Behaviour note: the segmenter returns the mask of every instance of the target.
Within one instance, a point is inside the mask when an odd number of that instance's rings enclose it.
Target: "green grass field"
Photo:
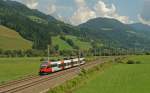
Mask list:
[[[40,61],[41,58],[0,58],[0,83],[4,83],[3,82],[15,79],[17,79],[24,76],[31,74],[38,74],[39,68],[41,62]]]
[[[75,91],[74,93],[149,93],[150,91],[150,56],[131,56],[127,58],[138,61],[137,60],[142,62],[142,64],[119,64],[115,65],[108,69],[104,70],[104,72],[100,72],[90,77],[93,78],[89,80],[85,86],[83,86]]]
[[[92,47],[90,43],[88,42],[84,42],[82,41],[78,38],[74,36],[68,35],[64,36],[68,39],[71,39],[74,43],[76,45],[82,50],[86,50]],[[60,50],[72,50],[73,49],[72,46],[71,46],[65,41],[59,38],[61,37],[58,36],[54,36],[56,37],[52,37],[53,46],[54,45],[59,45]]]
[[[59,45],[59,49],[62,50],[72,50],[73,49],[68,43],[61,39],[60,38],[59,36],[55,36],[57,37],[52,37],[53,46],[54,45]]]
[[[29,19],[35,22],[45,24],[47,25],[48,23],[49,22],[39,17],[35,16],[28,16]]]
[[[29,41],[22,38],[18,33],[13,30],[7,28],[1,25],[0,26],[0,48],[4,50],[22,50],[31,49],[32,47],[32,43]]]
[[[66,38],[73,40],[73,41],[75,44],[76,45],[82,50],[86,50],[90,48],[92,48],[91,44],[88,42],[81,41],[80,39],[74,36],[68,35],[66,35]]]

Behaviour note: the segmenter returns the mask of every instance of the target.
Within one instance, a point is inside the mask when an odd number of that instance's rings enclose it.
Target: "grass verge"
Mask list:
[[[41,65],[40,59],[42,58],[38,57],[25,58],[27,57],[23,58],[0,58],[0,69],[1,67],[0,74],[0,83],[4,83],[8,81],[18,79],[27,75],[32,74],[38,74],[40,63]]]
[[[82,86],[84,85],[91,80],[92,80],[93,77],[94,79],[94,74],[98,73],[96,72],[101,72],[101,73],[107,68],[108,68],[112,66],[112,62],[106,62],[108,63],[104,63],[92,68],[88,70],[82,69],[81,73],[76,77],[74,79],[70,80],[59,86],[53,89],[52,89],[46,93],[72,93],[73,90],[77,89]]]
[[[125,63],[120,63],[120,61],[116,62],[120,64],[113,65],[110,69],[107,69],[103,72],[105,73],[100,74],[98,73],[94,74],[94,78],[91,80],[86,84],[73,92],[74,93],[149,93],[150,89],[150,78],[149,80],[150,74],[150,66],[149,59],[150,61],[150,56],[147,56],[144,55],[140,56],[129,56],[126,58],[121,60],[125,60]],[[135,61],[133,62],[139,61],[142,63],[138,64],[125,64],[130,60]]]

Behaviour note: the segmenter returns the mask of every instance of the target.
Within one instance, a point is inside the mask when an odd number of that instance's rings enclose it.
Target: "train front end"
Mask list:
[[[52,73],[52,69],[50,63],[51,62],[43,62],[40,66],[39,75],[46,75]]]

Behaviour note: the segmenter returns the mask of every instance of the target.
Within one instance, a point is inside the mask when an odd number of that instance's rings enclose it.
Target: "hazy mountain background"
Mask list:
[[[4,0],[0,1],[0,25],[2,25],[10,29],[14,30],[22,36],[23,38],[32,42],[32,48],[37,49],[46,49],[48,44],[52,45],[58,41],[51,40],[53,39],[51,38],[59,38],[59,41],[62,40],[68,44],[73,48],[71,49],[79,49],[79,43],[77,44],[78,43],[72,44],[77,40],[83,43],[83,42],[87,44],[87,46],[91,46],[90,48],[95,47],[94,45],[96,45],[96,47],[108,47],[127,48],[134,48],[150,50],[149,45],[150,47],[150,36],[149,38],[150,32],[150,26],[143,24],[139,23],[131,24],[124,24],[119,21],[115,19],[102,18],[98,18],[92,19],[78,26],[74,26],[70,25],[58,20],[51,16],[42,13],[37,10],[27,8],[26,6],[20,3],[13,1],[2,1]],[[70,36],[69,40],[63,39]],[[56,46],[60,46],[58,42]],[[73,37],[78,39],[74,40]],[[85,44],[84,47],[86,46]]]

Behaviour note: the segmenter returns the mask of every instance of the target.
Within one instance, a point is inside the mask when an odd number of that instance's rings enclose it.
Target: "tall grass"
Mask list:
[[[74,90],[79,88],[79,87],[84,85],[88,83],[87,82],[93,78],[94,74],[96,74],[98,72],[102,72],[107,68],[111,66],[111,63],[109,62],[107,63],[105,63],[97,66],[91,69],[87,70],[82,69],[81,73],[75,78],[66,82],[63,84],[49,91],[48,93],[72,93]]]
[[[30,74],[37,74],[38,76],[38,72],[41,61],[40,63],[40,59],[42,58],[38,57],[40,58],[35,58],[31,57],[33,58],[0,58],[0,83],[3,83],[8,81],[11,80],[17,79]]]
[[[149,80],[150,74],[150,64],[149,59],[150,61],[150,56],[131,56],[126,59],[126,60],[130,60],[139,61],[142,63],[140,64],[118,64],[111,67],[113,68],[107,69],[104,71],[105,72],[101,74],[99,73],[94,74],[95,78],[90,81],[85,85],[81,87],[77,90],[76,90],[72,93],[149,93],[150,89],[150,78]]]

